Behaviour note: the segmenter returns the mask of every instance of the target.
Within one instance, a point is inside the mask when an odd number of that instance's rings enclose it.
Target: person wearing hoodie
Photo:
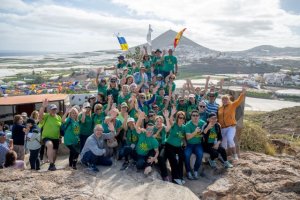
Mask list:
[[[27,119],[25,132],[26,134],[27,147],[30,151],[29,162],[30,162],[31,170],[40,170],[40,165],[39,154],[41,146],[40,142],[41,138],[41,135],[34,119],[28,118],[30,119]]]

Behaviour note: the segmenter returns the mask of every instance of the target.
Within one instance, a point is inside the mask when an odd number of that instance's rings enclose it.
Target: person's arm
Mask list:
[[[175,65],[175,75],[177,75],[178,71],[178,67],[177,58],[175,57],[176,60]]]
[[[14,146],[13,143],[13,139],[9,139],[9,149],[12,150],[13,150]]]
[[[194,95],[195,91],[195,88],[192,83],[190,79],[188,79],[186,80],[187,84],[187,88],[190,94],[193,93]]]
[[[236,108],[244,101],[246,93],[246,89],[247,90],[245,86],[243,86],[242,91],[240,95],[232,104],[234,107],[235,108]]]
[[[128,129],[127,123],[129,116],[127,112],[124,117],[124,120],[122,126],[124,131],[127,131]]]
[[[105,110],[105,113],[107,116],[111,108],[112,103],[111,105],[112,97],[112,95],[108,95],[107,99],[108,98],[107,106]]]
[[[100,70],[102,69],[99,68],[97,69],[96,82],[97,87],[99,84],[99,80]]]
[[[93,138],[88,138],[85,144],[92,153],[97,156],[101,156],[105,154],[107,152],[105,151],[107,150],[98,148],[97,141]]]
[[[86,110],[84,107],[82,110],[81,117],[80,123],[81,121],[81,123],[85,123],[86,114]]]
[[[224,83],[224,79],[221,79],[220,84],[220,88],[218,92],[220,94],[222,94],[223,87]]]
[[[41,122],[42,121],[44,116],[44,112],[48,105],[48,99],[44,99],[44,102],[43,100],[42,105],[39,111],[39,121]]]
[[[213,127],[213,124],[212,123],[208,123],[206,127],[204,128],[203,133],[206,134],[207,134],[209,130]]]
[[[145,118],[145,113],[143,112],[139,112],[138,116],[138,120],[135,125],[136,132],[139,134],[143,131],[142,130],[141,126],[142,122]]]
[[[189,140],[191,139],[201,132],[201,129],[198,127],[197,127],[194,132],[190,133],[186,133],[186,139]]]
[[[169,116],[169,111],[168,110],[164,110],[164,113],[163,114],[165,118],[166,122],[166,126],[165,131],[168,132],[169,132],[169,131],[171,127]]]
[[[175,104],[172,108],[170,117],[169,121],[170,119],[170,126],[172,127],[174,123],[174,115],[176,114],[177,110],[176,111],[176,107]]]
[[[149,163],[157,162],[156,161],[157,159],[159,154],[159,150],[160,149],[156,148],[154,149],[155,153],[154,157],[149,157],[148,162]]]
[[[159,87],[158,84],[154,89],[153,87],[153,92],[152,90],[153,95],[150,100],[146,101],[145,100],[145,104],[149,105],[155,102],[156,98],[156,94]]]
[[[110,66],[112,67],[106,67],[105,66],[104,71],[109,70],[114,70],[118,67],[114,66]]]
[[[117,137],[116,131],[114,125],[110,120],[108,123],[108,128],[110,132],[108,133],[103,133],[103,138],[106,139],[113,139],[116,135]]]
[[[210,76],[208,76],[207,75],[206,80],[205,89],[204,87],[205,95],[207,93],[209,81],[210,80]]]
[[[70,112],[71,108],[70,106],[69,106],[66,111],[62,117],[62,122],[63,124],[66,120],[66,119]]]

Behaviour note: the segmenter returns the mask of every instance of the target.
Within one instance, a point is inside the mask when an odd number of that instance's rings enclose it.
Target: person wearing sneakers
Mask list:
[[[62,118],[63,125],[62,125],[65,131],[64,138],[64,143],[68,148],[70,150],[69,155],[69,167],[71,167],[76,170],[77,169],[76,165],[79,154],[80,148],[79,135],[80,131],[80,127],[78,119],[78,112],[76,108],[72,107],[73,108],[68,108]]]
[[[119,159],[125,158],[125,160],[120,170],[124,170],[128,168],[129,164],[129,156],[130,156],[134,159],[136,159],[135,149],[138,141],[138,134],[135,128],[135,122],[134,118],[129,118],[127,119],[123,119],[128,121],[126,122],[128,123],[124,124],[124,133],[122,145],[119,152]]]
[[[204,121],[200,119],[198,110],[192,110],[191,115],[191,120],[186,123],[185,128],[187,143],[187,145],[184,152],[185,156],[185,165],[186,169],[187,177],[190,180],[194,180],[198,179],[198,171],[201,165],[203,155],[202,138],[202,133],[201,129],[205,123]],[[196,157],[196,159],[193,170],[191,169],[190,160],[192,153],[194,153]]]
[[[102,126],[103,125],[97,124],[94,129],[94,133],[88,137],[82,150],[80,155],[81,159],[81,163],[87,166],[88,166],[89,170],[93,171],[94,172],[99,172],[99,169],[95,166],[97,165],[110,166],[112,165],[112,161],[110,157],[106,155],[106,144],[105,140],[114,138],[116,134],[116,132],[113,123],[109,123],[108,126],[110,132],[108,133],[103,133],[104,130]]]
[[[204,152],[210,153],[210,157],[209,161],[210,165],[212,168],[216,168],[216,162],[215,160],[220,154],[224,162],[224,167],[227,168],[232,168],[233,166],[227,159],[227,155],[225,149],[221,146],[220,145],[222,141],[221,128],[220,124],[218,123],[217,122],[217,115],[214,113],[210,113],[208,116],[207,122],[203,127],[203,146]]]
[[[240,96],[233,102],[231,102],[229,96],[227,95],[222,96],[222,106],[219,107],[218,112],[218,119],[221,126],[222,138],[222,147],[223,147],[231,153],[233,154],[233,158],[238,161],[238,156],[236,152],[235,144],[234,139],[236,131],[236,117],[235,119],[236,111],[237,107],[244,101],[246,92],[246,87],[243,87]]]
[[[145,114],[144,112],[140,112],[138,116],[138,120],[136,124],[137,131],[138,135],[138,141],[136,146],[137,160],[136,165],[137,169],[144,169],[144,174],[147,175],[152,171],[152,167],[151,167],[157,160],[159,153],[159,145],[157,140],[153,137],[154,125],[155,124],[149,123],[148,122],[146,129],[141,128],[141,123],[143,122],[141,121],[145,119]]]
[[[60,129],[62,122],[61,118],[57,113],[57,106],[54,104],[50,104],[49,107],[49,113],[44,113],[45,110],[48,106],[48,99],[45,99],[43,102],[41,107],[39,111],[39,122],[40,120],[39,126],[43,129],[41,135],[42,133],[42,139],[44,143],[47,148],[47,156],[49,160],[50,164],[48,170],[52,171],[56,170],[55,162],[56,160],[57,154],[57,150],[58,150],[61,137],[60,134]]]

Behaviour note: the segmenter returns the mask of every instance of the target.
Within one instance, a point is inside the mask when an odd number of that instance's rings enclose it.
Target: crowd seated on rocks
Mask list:
[[[87,102],[82,105],[72,105],[65,109],[63,116],[59,115],[57,106],[45,99],[39,111],[34,111],[29,118],[26,113],[14,116],[13,125],[11,131],[11,138],[7,138],[10,133],[9,129],[5,127],[4,123],[0,123],[0,167],[24,168],[24,161],[25,149],[29,150],[29,161],[31,170],[40,170],[45,152],[49,163],[48,170],[52,171],[56,170],[57,151],[62,142],[69,150],[69,168],[76,170],[78,163],[96,174],[101,169],[100,165],[114,167],[112,163],[116,160],[123,163],[120,170],[127,170],[130,165],[136,166],[137,170],[148,174],[157,166],[163,181],[169,181],[181,185],[185,184],[184,175],[184,166],[186,173],[186,178],[190,180],[199,179],[199,171],[204,153],[210,154],[209,163],[212,168],[217,168],[217,160],[226,168],[232,168],[233,164],[229,162],[227,156],[229,151],[234,160],[238,160],[234,140],[236,129],[235,109],[245,100],[246,89],[244,86],[240,97],[232,102],[227,94],[221,97],[222,105],[216,104],[216,99],[222,92],[222,80],[219,88],[213,85],[209,88],[210,76],[207,77],[205,88],[195,87],[190,80],[186,80],[181,93],[176,95],[176,85],[174,81],[178,72],[177,60],[170,48],[166,56],[158,49],[149,55],[145,51],[140,62],[131,63],[122,56],[118,56],[118,65],[104,70],[114,70],[114,74],[108,78],[100,77],[100,68],[97,74],[96,81],[99,93],[90,95]],[[195,162],[191,165],[191,155],[195,154]],[[167,169],[167,161],[170,165],[171,175]]]

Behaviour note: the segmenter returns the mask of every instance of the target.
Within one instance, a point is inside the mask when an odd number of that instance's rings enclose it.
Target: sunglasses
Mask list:
[[[96,109],[96,111],[101,111],[103,109]]]
[[[214,95],[210,95],[209,97],[216,97]]]
[[[200,105],[199,107],[201,108],[205,108],[207,106]]]
[[[152,114],[150,115],[148,116],[150,117],[154,117],[154,115]]]
[[[178,117],[178,119],[185,119],[185,117]]]
[[[145,97],[143,96],[139,97],[142,99],[145,99]]]
[[[193,113],[192,117],[199,117],[199,115],[194,115]]]
[[[116,81],[109,81],[112,83],[116,83]]]

